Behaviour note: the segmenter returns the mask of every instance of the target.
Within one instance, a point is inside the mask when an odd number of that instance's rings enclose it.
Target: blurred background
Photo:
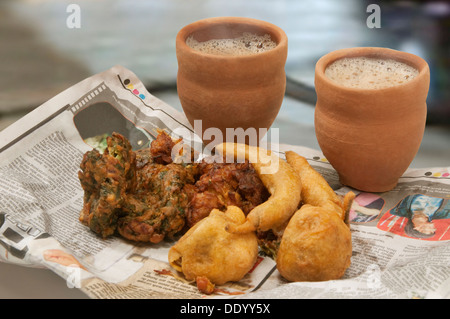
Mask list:
[[[428,101],[428,122],[423,144],[412,166],[448,166],[450,155],[450,47],[449,43],[450,5],[447,1],[301,0],[249,0],[245,1],[229,0],[48,0],[0,0],[0,130],[63,90],[96,73],[104,71],[117,64],[122,65],[137,74],[151,93],[182,112],[176,91],[177,62],[175,52],[175,37],[180,28],[196,20],[216,16],[244,16],[265,20],[284,28],[289,40],[289,50],[286,68],[288,80],[286,95],[280,113],[273,126],[280,129],[280,142],[318,148],[313,126],[315,97],[314,84],[314,65],[321,56],[335,49],[358,46],[382,46],[414,53],[426,59],[431,69],[431,83]],[[373,11],[367,12],[368,4],[379,4],[381,21],[380,28],[368,28],[367,20]],[[73,11],[66,11],[73,3],[80,8],[80,28],[69,28],[66,22]]]

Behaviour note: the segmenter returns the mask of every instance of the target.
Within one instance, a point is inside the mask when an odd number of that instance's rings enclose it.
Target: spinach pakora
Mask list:
[[[107,146],[103,153],[94,149],[85,153],[80,166],[79,179],[84,192],[84,201],[79,220],[103,238],[116,234],[133,241],[157,243],[165,238],[172,239],[204,218],[214,209],[224,210],[231,205],[238,206],[247,214],[254,207],[267,200],[269,194],[250,163],[221,163],[195,162],[192,154],[190,163],[174,163],[172,159],[172,148],[182,140],[174,140],[164,132],[160,132],[149,148],[133,151],[127,139],[115,132],[107,139]]]

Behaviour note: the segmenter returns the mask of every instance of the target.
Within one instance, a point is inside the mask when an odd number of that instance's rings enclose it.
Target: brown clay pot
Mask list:
[[[255,128],[257,132],[262,128],[268,130],[272,124],[280,109],[284,96],[286,83],[285,70],[285,64],[287,56],[287,37],[283,30],[276,26],[267,22],[248,18],[234,17],[220,17],[201,20],[188,25],[179,31],[176,38],[176,51],[178,63],[177,86],[179,98],[185,114],[193,127],[195,120],[202,120],[202,131],[197,133],[202,137],[204,142],[208,142],[215,138],[209,138],[203,134],[207,128],[218,128],[226,137],[226,128],[241,128],[245,130],[249,128]],[[203,53],[192,49],[186,43],[186,39],[191,35],[200,42],[212,39],[233,38],[241,36],[244,31],[260,35],[270,34],[272,39],[278,45],[273,49],[265,52],[243,56],[223,56]],[[258,140],[263,137],[258,134]]]
[[[342,184],[364,191],[373,192],[382,192],[390,190],[396,186],[399,179],[409,166],[417,153],[423,137],[427,111],[426,100],[429,88],[430,74],[428,64],[418,56],[399,51],[384,48],[364,47],[345,49],[334,51],[320,58],[316,65],[315,74],[315,86],[317,94],[317,102],[315,112],[315,129],[318,142],[324,155],[338,173]],[[324,75],[325,67],[334,61],[344,57],[355,57],[361,56],[393,59],[410,65],[419,70],[419,75],[412,80],[400,85],[377,90],[348,88],[335,83]]]

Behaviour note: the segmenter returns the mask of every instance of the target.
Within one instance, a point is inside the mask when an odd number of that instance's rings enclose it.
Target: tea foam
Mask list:
[[[411,80],[419,74],[418,70],[407,64],[391,59],[382,59],[363,57],[354,57],[350,58],[343,58],[336,61],[327,66],[325,70],[325,76],[341,85],[352,88],[371,89],[379,89],[403,84]]]
[[[202,42],[196,41],[192,35],[186,39],[186,44],[193,49],[204,53],[218,55],[232,56],[249,55],[264,52],[272,49],[276,47],[276,43],[271,38],[269,34],[259,35],[248,33],[243,33],[243,35],[239,37],[230,39],[213,39]]]

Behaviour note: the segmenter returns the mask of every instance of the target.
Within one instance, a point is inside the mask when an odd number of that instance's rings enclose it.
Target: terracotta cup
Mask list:
[[[429,87],[430,75],[428,64],[421,58],[412,54],[385,48],[364,47],[338,50],[327,54],[318,60],[315,70],[315,86],[317,94],[317,102],[315,110],[315,129],[318,142],[323,154],[338,173],[342,184],[364,191],[373,192],[382,192],[392,190],[397,184],[399,179],[409,166],[417,153],[423,137],[425,127],[427,110],[426,101]],[[325,76],[324,71],[329,64],[341,58],[358,56],[392,59],[405,63],[416,68],[419,72],[418,76],[408,82],[402,84],[381,89],[366,89],[350,88],[337,84]]]
[[[177,86],[179,98],[185,114],[193,127],[195,120],[201,120],[201,133],[197,127],[196,132],[207,143],[219,138],[205,135],[205,130],[218,127],[225,140],[227,128],[235,129],[241,128],[245,131],[250,128],[254,128],[257,134],[257,144],[264,134],[259,134],[262,128],[264,133],[270,128],[280,109],[284,96],[286,84],[285,65],[287,54],[287,37],[284,31],[278,27],[268,22],[248,18],[234,17],[218,17],[201,20],[188,25],[180,30],[176,38],[176,51],[178,63]],[[241,36],[245,32],[261,35],[268,34],[277,44],[275,48],[265,52],[242,56],[226,56],[203,53],[193,49],[186,44],[186,39],[190,36],[201,42],[213,39],[235,38]]]

